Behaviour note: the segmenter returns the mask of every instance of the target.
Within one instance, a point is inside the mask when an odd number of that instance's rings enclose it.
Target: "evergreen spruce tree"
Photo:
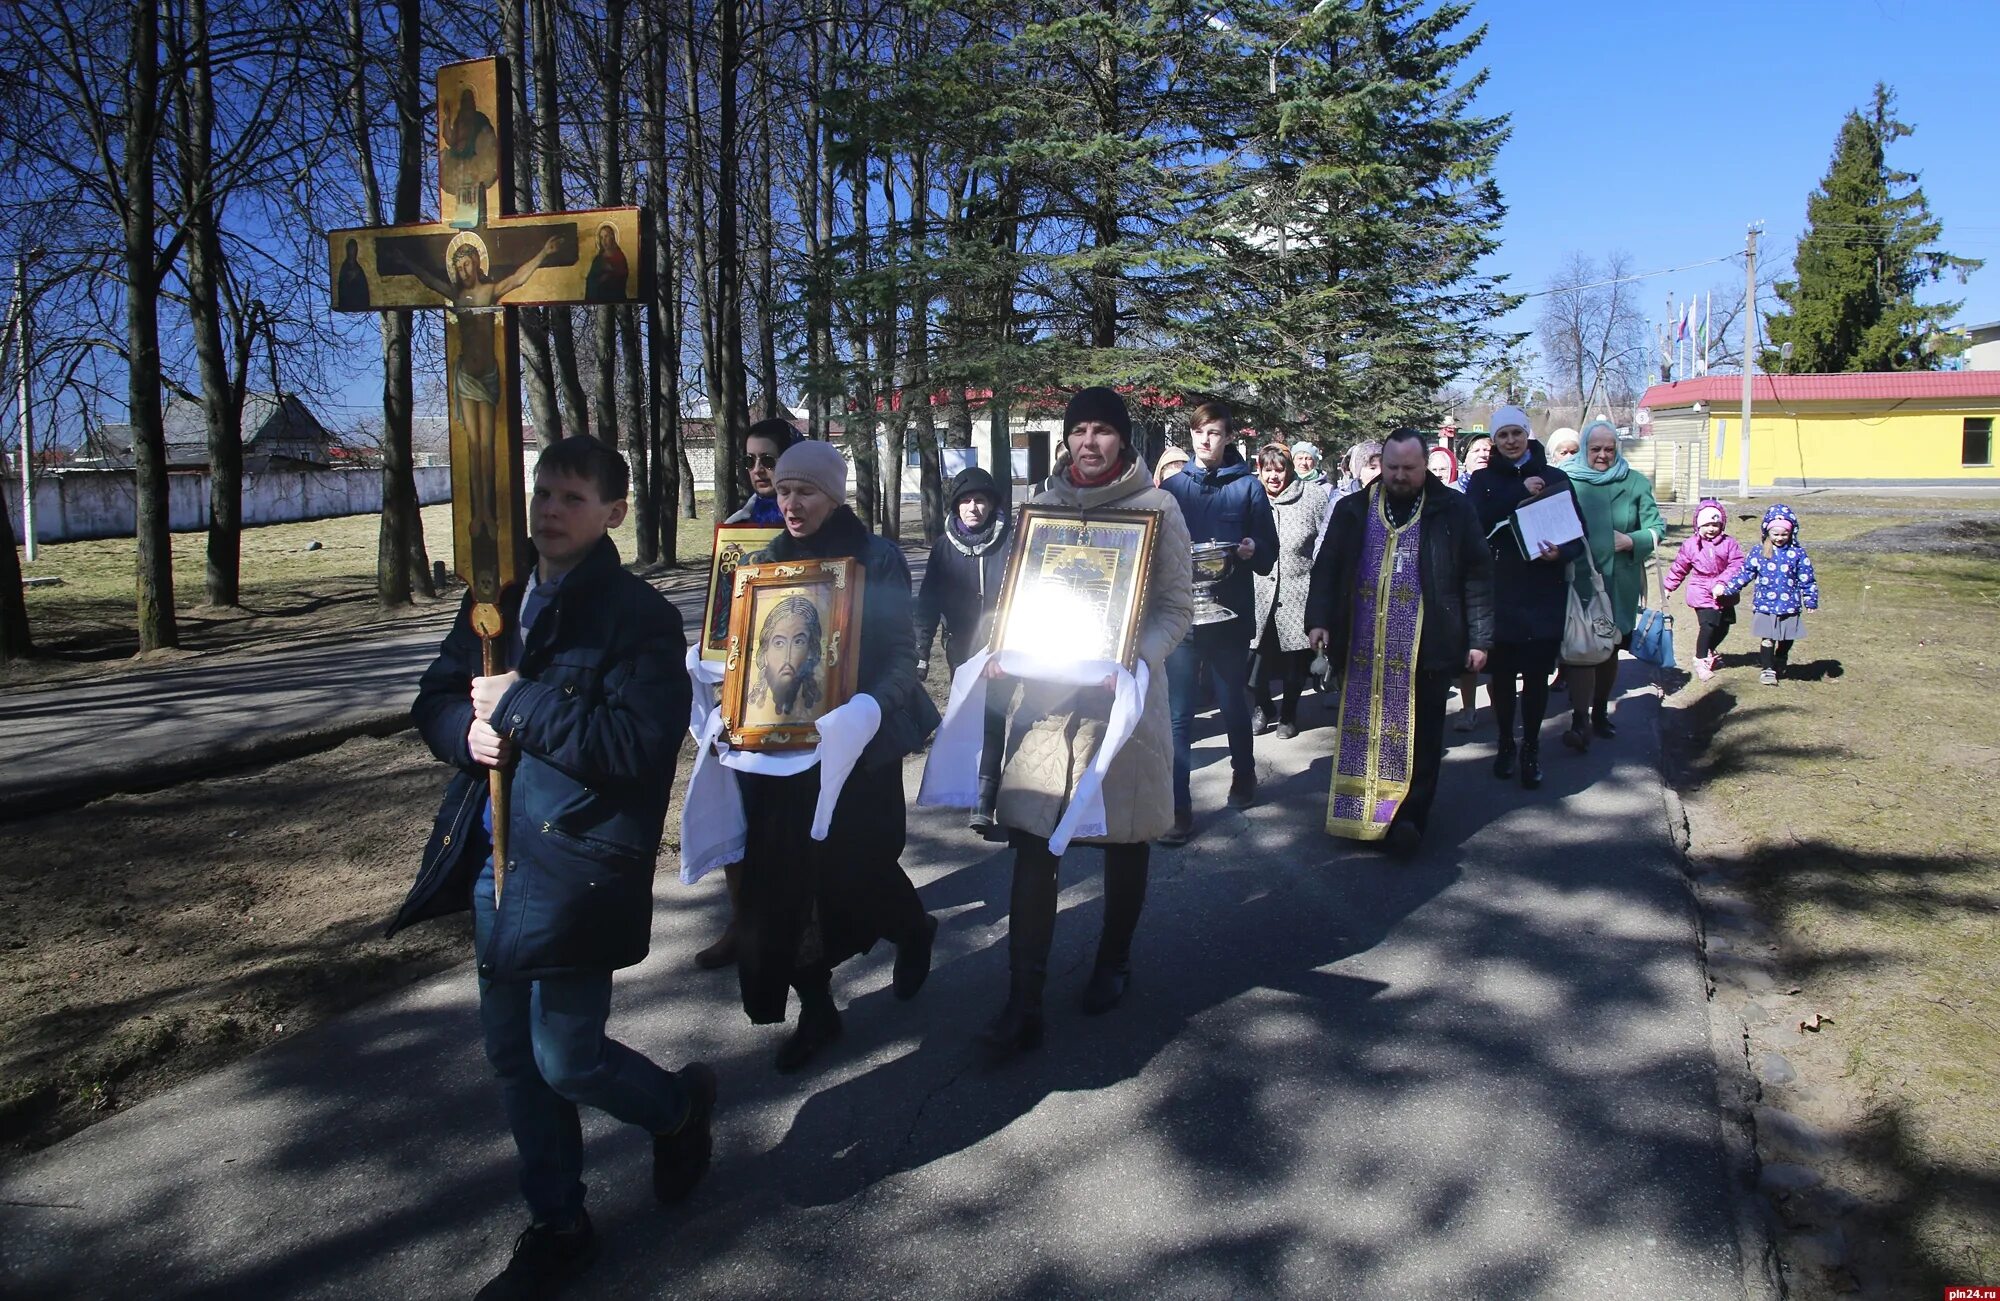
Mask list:
[[[1932,216],[1917,176],[1888,166],[1886,147],[1914,130],[1894,117],[1894,92],[1877,82],[1870,112],[1851,111],[1842,125],[1827,174],[1807,200],[1808,228],[1795,253],[1795,279],[1779,282],[1774,289],[1784,308],[1765,315],[1770,347],[1760,360],[1768,371],[1779,368],[1778,347],[1789,341],[1795,350],[1787,369],[1804,373],[1917,370],[1937,367],[1962,346],[1941,333],[1962,303],[1919,303],[1916,291],[1952,273],[1961,281],[1983,263],[1937,250],[1943,226]]]
[[[838,103],[836,135],[913,157],[921,151],[942,219],[926,236],[868,256],[936,312],[928,375],[939,387],[1031,396],[1091,383],[1113,383],[1148,398],[1228,396],[1263,430],[1341,439],[1435,418],[1437,391],[1503,343],[1492,323],[1515,302],[1477,263],[1496,246],[1503,207],[1491,171],[1507,122],[1474,109],[1485,71],[1465,66],[1485,35],[1462,2],[1432,7],[1421,0],[1325,0],[1301,14],[1301,0],[1243,0],[1212,21],[1204,7],[1125,0],[914,0],[929,38],[893,70],[851,70],[868,94]],[[839,293],[863,293],[853,256]],[[1270,55],[1284,45],[1275,95],[1267,81]]]
[[[1503,343],[1492,323],[1517,301],[1476,265],[1496,245],[1504,208],[1491,169],[1508,131],[1505,117],[1479,115],[1473,103],[1487,73],[1464,68],[1486,34],[1483,26],[1459,33],[1471,6],[1399,0],[1331,0],[1303,15],[1288,4],[1232,5],[1235,22],[1205,69],[1217,128],[1229,142],[1202,243],[1211,251],[1205,275],[1212,288],[1200,315],[1184,323],[1215,366],[1218,388],[1254,392],[1268,426],[1338,443],[1437,417],[1435,396],[1446,382]],[[1283,45],[1272,91],[1269,52]]]

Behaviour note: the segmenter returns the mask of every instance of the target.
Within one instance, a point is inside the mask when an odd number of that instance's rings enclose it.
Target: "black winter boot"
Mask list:
[[[1539,745],[1523,744],[1520,749],[1520,781],[1522,788],[1530,790],[1538,789],[1542,785],[1543,774],[1539,759]]]
[[[997,824],[995,816],[999,786],[999,775],[989,776],[982,774],[980,778],[977,801],[968,821],[968,827],[987,841],[999,842],[1006,840],[1006,831]]]
[[[830,973],[817,973],[794,983],[802,1003],[797,1026],[778,1051],[774,1062],[779,1073],[793,1073],[803,1068],[820,1050],[841,1038],[844,1030],[842,1020],[830,994]]]
[[[1091,976],[1082,996],[1082,1009],[1091,1016],[1110,1011],[1121,1001],[1130,980],[1130,947],[1143,906],[1149,871],[1148,845],[1115,845],[1106,849],[1105,880],[1105,910],[1098,951]]]
[[[1010,975],[1008,1000],[1000,1012],[977,1036],[990,1061],[997,1064],[1019,1053],[1039,1047],[1043,1033],[1042,999],[1057,910],[1059,861],[1049,852],[1046,840],[1023,836],[1017,842],[1010,902],[1009,962]]]
[[[997,1065],[1020,1053],[1038,1048],[1042,1044],[1044,1030],[1042,999],[1045,972],[1016,973],[1011,978],[1008,999],[999,1013],[976,1036],[990,1063]]]

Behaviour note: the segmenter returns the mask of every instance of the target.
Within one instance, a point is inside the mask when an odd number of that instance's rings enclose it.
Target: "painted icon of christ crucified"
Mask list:
[[[450,303],[447,320],[450,385],[456,426],[462,431],[472,512],[470,534],[477,574],[499,573],[500,515],[498,463],[503,442],[498,436],[504,392],[497,339],[503,327],[498,310],[503,298],[521,288],[545,261],[564,247],[562,237],[552,234],[532,257],[495,279],[485,243],[476,232],[466,231],[453,236],[446,249],[449,279],[439,276],[433,268],[402,259],[385,246],[384,261],[394,258],[398,266],[383,268],[411,275]],[[480,600],[497,600],[498,593],[475,593]]]

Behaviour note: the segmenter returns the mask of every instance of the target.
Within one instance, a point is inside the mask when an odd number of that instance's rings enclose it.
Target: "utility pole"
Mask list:
[[[1748,228],[1746,238],[1746,285],[1740,419],[1739,496],[1744,502],[1750,498],[1752,389],[1757,305],[1756,267],[1758,228],[1754,224]]]
[[[17,367],[19,414],[22,541],[26,561],[33,562],[38,558],[34,518],[32,468],[33,442],[31,390],[31,314],[28,306],[25,261],[17,257],[15,267],[15,320],[18,348]]]

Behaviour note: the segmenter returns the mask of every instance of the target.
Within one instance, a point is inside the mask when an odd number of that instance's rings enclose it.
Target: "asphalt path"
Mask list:
[[[455,601],[424,617],[273,642],[256,649],[201,656],[86,680],[8,691],[0,699],[0,818],[34,815],[124,791],[151,789],[226,770],[324,749],[356,735],[392,733],[406,726],[417,680],[432,659],[458,608]],[[676,604],[689,630],[699,625],[706,576],[677,573],[656,582]]]
[[[612,1032],[671,1065],[701,1057],[721,1074],[714,1171],[685,1206],[664,1211],[649,1198],[647,1141],[594,1113],[585,1118],[591,1204],[605,1252],[576,1297],[1582,1297],[1740,1298],[1742,1281],[1690,895],[1677,864],[1657,762],[1657,701],[1628,665],[1617,738],[1579,759],[1544,732],[1549,782],[1534,794],[1490,776],[1491,732],[1452,736],[1432,836],[1416,863],[1399,866],[1322,833],[1331,734],[1312,698],[1295,741],[1260,738],[1261,802],[1246,813],[1221,812],[1229,765],[1213,728],[1196,746],[1197,839],[1158,852],[1127,1002],[1100,1019],[1076,1011],[1101,914],[1098,854],[1078,849],[1066,861],[1045,1048],[996,1071],[979,1064],[970,1037],[1004,997],[1008,857],[963,831],[961,814],[915,810],[906,862],[941,925],[932,979],[913,1004],[893,1000],[886,945],[838,974],[848,1035],[802,1076],[779,1077],[770,1064],[782,1030],[746,1023],[730,975],[696,972],[690,956],[720,924],[721,881],[686,888],[661,875],[652,957],[619,977]],[[497,1094],[480,1052],[472,975],[460,966],[114,1116],[0,1175],[0,1295],[17,1296],[466,1297],[503,1264],[523,1219]]]

